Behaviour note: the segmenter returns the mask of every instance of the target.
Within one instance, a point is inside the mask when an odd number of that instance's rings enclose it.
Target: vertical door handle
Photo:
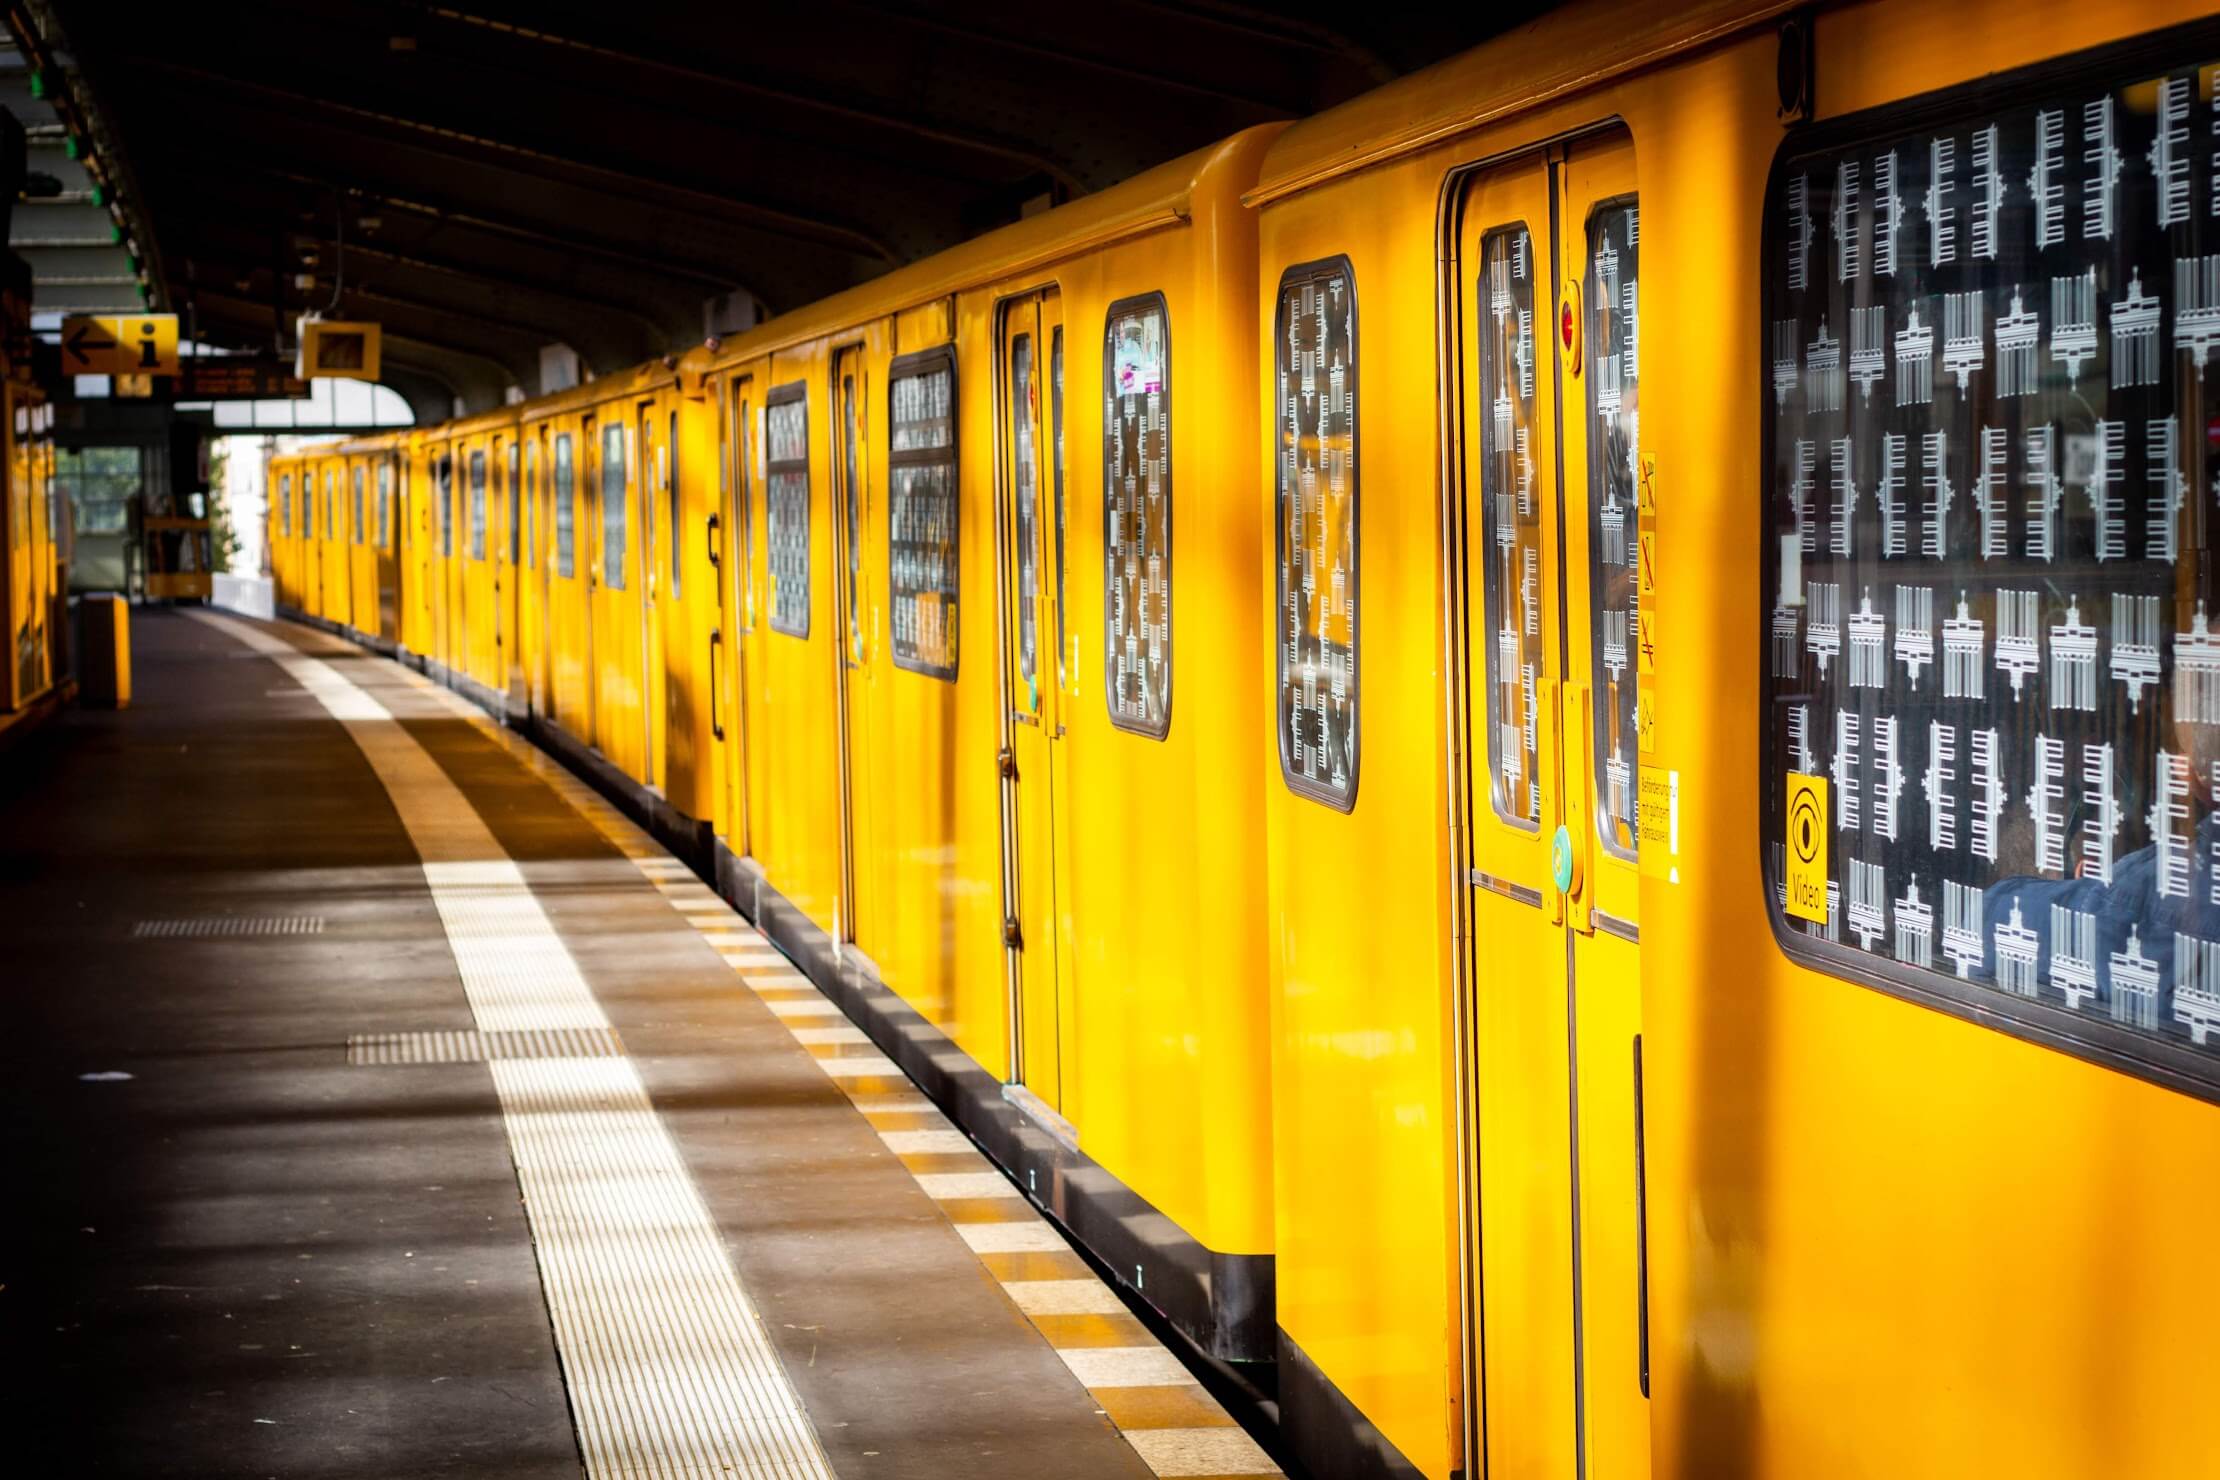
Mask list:
[[[1566,688],[1566,723],[1578,729],[1579,741],[1567,747],[1570,756],[1577,759],[1580,774],[1570,793],[1580,801],[1579,813],[1570,826],[1574,874],[1572,888],[1567,891],[1568,909],[1577,900],[1581,916],[1574,922],[1583,929],[1588,928],[1587,912],[1590,904],[1587,875],[1590,865],[1590,841],[1595,824],[1595,796],[1593,774],[1593,729],[1590,712],[1592,686],[1583,683]]]
[[[708,564],[713,568],[721,571],[722,561],[722,527],[719,515],[713,513],[708,516],[706,547]]]
[[[1550,799],[1559,815],[1563,812],[1563,789],[1562,725],[1563,686],[1560,679],[1550,678],[1537,696],[1540,723],[1537,744],[1536,764],[1541,767],[1558,766],[1560,779],[1550,790]],[[1553,857],[1549,862],[1551,876],[1545,880],[1550,922],[1554,926],[1563,924],[1566,917],[1566,891],[1556,888]],[[1545,808],[1537,821],[1544,828],[1549,827],[1549,809]],[[1557,845],[1553,836],[1545,845],[1552,853]]]
[[[710,702],[711,726],[714,738],[721,742],[726,738],[722,723],[720,698],[724,677],[723,666],[720,659],[725,639],[720,629],[713,629],[710,635]]]

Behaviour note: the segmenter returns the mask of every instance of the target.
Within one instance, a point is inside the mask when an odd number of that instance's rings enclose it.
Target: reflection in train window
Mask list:
[[[603,427],[600,472],[600,499],[602,528],[601,581],[606,589],[623,590],[627,584],[628,536],[627,479],[625,427],[613,421]]]
[[[2094,80],[2012,103],[1969,91],[1963,114],[1876,124],[1852,144],[1782,160],[1768,202],[1763,323],[1766,643],[1763,790],[1769,884],[1800,953],[1953,998],[2130,1059],[2211,1077],[2220,1059],[2220,634],[2215,634],[2207,430],[2220,414],[2220,378],[2206,364],[2220,337],[2220,263],[2203,206],[2190,198],[2188,130],[2210,124],[2195,65],[2110,91]],[[1786,789],[1801,775],[1826,782],[1824,879],[1789,901],[1784,868]]]
[[[892,655],[896,666],[945,679],[955,678],[957,663],[959,564],[954,362],[951,352],[943,348],[897,360],[890,371],[889,532]]]
[[[1168,731],[1172,678],[1172,500],[1168,315],[1163,295],[1157,293],[1114,303],[1108,311],[1104,347],[1104,677],[1111,721],[1120,727],[1160,740]]]
[[[1358,532],[1356,313],[1352,271],[1345,257],[1288,269],[1281,281],[1274,337],[1276,360],[1276,512],[1279,744],[1284,778],[1293,791],[1345,811],[1353,808],[1358,777]]]
[[[766,530],[772,591],[770,625],[774,631],[806,639],[810,628],[810,498],[807,453],[807,406],[805,385],[795,384],[774,389],[766,409],[765,428],[767,467]]]

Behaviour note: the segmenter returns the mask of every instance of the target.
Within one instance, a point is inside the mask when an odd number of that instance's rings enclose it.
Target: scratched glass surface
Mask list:
[[[570,433],[563,433],[554,438],[553,458],[555,489],[554,510],[557,574],[562,579],[573,579],[575,574],[575,470]]]
[[[1277,503],[1278,716],[1283,775],[1296,792],[1345,810],[1354,804],[1358,758],[1358,489],[1356,459],[1356,307],[1348,267],[1339,261],[1292,272],[1282,282],[1276,337]]]
[[[1016,604],[1018,677],[1022,692],[1013,695],[1019,712],[1030,718],[1039,709],[1037,604],[1038,600],[1038,460],[1034,434],[1035,396],[1033,343],[1031,335],[1020,335],[1012,342],[1011,357],[1014,415],[1014,512],[1017,595]]]
[[[1487,719],[1494,808],[1499,817],[1529,828],[1538,827],[1541,808],[1536,711],[1544,665],[1540,573],[1542,535],[1535,423],[1537,374],[1534,317],[1534,264],[1530,234],[1523,225],[1492,230],[1483,241],[1479,299],[1482,483],[1485,560],[1483,587],[1485,621],[1492,640],[1488,656]]]
[[[600,499],[602,520],[601,582],[606,589],[621,590],[626,586],[628,531],[626,447],[625,428],[612,422],[603,428]],[[482,458],[480,454],[480,485],[478,502],[482,504]]]
[[[944,363],[919,373],[898,375],[890,383],[889,521],[892,653],[898,667],[942,678],[953,678],[956,672],[958,581],[958,515],[952,371]]]
[[[769,626],[776,632],[807,639],[810,626],[810,511],[806,399],[797,397],[768,405],[764,418],[767,463],[766,534],[772,594]]]
[[[1637,856],[1637,704],[1643,633],[1638,595],[1639,326],[1638,305],[1639,215],[1636,200],[1629,197],[1598,205],[1588,215],[1585,295],[1587,376],[1591,655],[1595,824],[1604,851],[1627,860]]]
[[[2220,185],[2211,150],[2220,121],[2187,69],[2058,95],[1787,162],[1769,207],[1766,310],[1767,740],[1763,778],[1770,884],[1780,898],[1785,772],[1819,773],[1831,781],[1828,920],[1792,925],[1874,957],[2114,1024],[2129,1034],[2220,1051],[2220,836],[2212,801],[2220,776],[2220,640],[2211,631],[2215,470],[2210,428],[2220,424],[2220,254]]]
[[[1171,692],[1172,487],[1169,454],[1170,397],[1166,317],[1160,299],[1114,308],[1106,325],[1104,371],[1104,486],[1105,681],[1110,717],[1117,726],[1159,739],[1167,733]]]

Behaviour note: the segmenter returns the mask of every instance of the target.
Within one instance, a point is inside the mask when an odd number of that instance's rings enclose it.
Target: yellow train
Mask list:
[[[2220,1475],[2197,1405],[2220,1381],[2205,1304],[2220,1213],[2220,638],[2210,630],[2220,318],[2220,27],[2188,4],[1608,4],[1598,0],[1296,125],[1264,127],[686,356],[489,416],[278,460],[272,549],[285,604],[404,651],[636,798],[1133,1290],[1218,1361],[1272,1366],[1287,1451],[1316,1475]]]

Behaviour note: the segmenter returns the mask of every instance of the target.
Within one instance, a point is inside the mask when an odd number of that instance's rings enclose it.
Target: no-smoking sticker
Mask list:
[[[1791,772],[1787,775],[1785,873],[1787,914],[1824,924],[1827,918],[1829,819],[1828,780],[1823,777]]]

